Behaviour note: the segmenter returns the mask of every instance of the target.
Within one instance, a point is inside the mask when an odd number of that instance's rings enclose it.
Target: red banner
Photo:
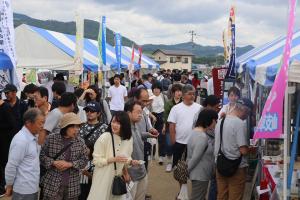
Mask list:
[[[212,71],[213,82],[214,90],[214,95],[215,95],[221,99],[223,99],[224,82],[225,76],[227,72],[228,68],[213,68]]]

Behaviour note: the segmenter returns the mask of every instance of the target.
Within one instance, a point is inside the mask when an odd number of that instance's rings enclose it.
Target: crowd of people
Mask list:
[[[86,89],[76,88],[70,88],[65,81],[57,76],[50,86],[39,86],[32,84],[26,85],[20,99],[17,95],[18,88],[11,84],[7,84],[2,92],[5,98],[0,100],[0,153],[1,157],[0,174],[0,195],[13,196],[13,200],[27,200],[46,199],[69,200],[124,199],[126,194],[120,195],[113,194],[113,185],[117,176],[121,176],[127,184],[127,199],[140,200],[151,199],[151,194],[147,194],[148,182],[148,166],[149,160],[156,158],[159,165],[165,165],[165,173],[170,173],[177,167],[180,160],[184,159],[187,165],[188,177],[192,184],[191,200],[210,199],[226,199],[235,200],[242,199],[246,180],[248,140],[245,121],[251,113],[253,106],[250,100],[241,97],[239,89],[233,87],[228,91],[229,104],[222,107],[221,100],[210,92],[204,98],[200,98],[199,90],[201,82],[198,73],[194,74],[176,71],[172,72],[164,70],[154,74],[145,74],[140,77],[136,72],[130,87],[126,89],[124,77],[117,74],[110,79],[111,85],[108,90],[107,96],[103,98],[101,89],[93,84]],[[219,158],[221,154],[230,160],[240,160],[234,173],[229,176],[219,167]],[[180,189],[174,193],[174,197],[181,199]],[[178,182],[181,188],[187,182]],[[210,80],[205,77],[205,82]]]

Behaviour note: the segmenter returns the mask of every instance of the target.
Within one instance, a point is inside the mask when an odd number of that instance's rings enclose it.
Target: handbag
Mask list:
[[[113,180],[112,189],[112,194],[118,196],[123,195],[127,193],[127,190],[126,183],[122,175],[117,175],[117,167],[115,162],[114,161],[114,165],[115,175]],[[113,151],[113,155],[115,158],[115,148],[113,134],[111,132],[112,141]]]
[[[187,183],[188,177],[188,166],[185,159],[186,149],[185,147],[184,153],[183,153],[181,158],[178,162],[177,164],[174,168],[173,175],[174,179],[178,181],[178,182],[182,184]]]
[[[237,159],[230,159],[225,156],[221,149],[222,142],[223,128],[225,117],[224,117],[221,122],[220,129],[220,145],[217,157],[217,169],[219,173],[223,176],[228,177],[230,177],[234,175],[238,169],[242,159],[242,155]]]

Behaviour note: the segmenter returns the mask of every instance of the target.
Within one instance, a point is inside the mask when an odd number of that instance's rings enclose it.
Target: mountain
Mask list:
[[[14,13],[14,26],[16,27],[22,24],[25,24],[45,29],[63,33],[75,35],[76,34],[75,23],[76,22],[63,22],[52,20],[40,20],[32,18],[22,14]],[[85,37],[90,39],[97,40],[98,36],[99,26],[99,22],[94,21],[85,19],[84,22],[84,35]],[[111,29],[107,28],[107,42],[112,45],[114,44],[114,33]],[[128,46],[132,46],[133,41],[123,36],[122,39],[122,45]]]
[[[219,46],[204,46],[194,43],[189,42],[173,45],[156,45],[150,44],[142,45],[144,53],[151,55],[156,49],[179,50],[186,50],[191,52],[195,54],[195,57],[213,57],[218,55],[223,54],[223,47]],[[75,35],[75,22],[62,22],[54,20],[38,20],[22,14],[14,13],[14,23],[15,27],[16,27],[22,24],[25,24],[45,29],[63,33]],[[98,36],[99,26],[99,22],[94,21],[85,19],[84,22],[84,36],[87,38],[97,40]],[[255,47],[249,45],[244,47],[237,47],[237,57]],[[114,45],[114,33],[111,29],[107,28],[107,41],[109,44]],[[128,38],[123,36],[122,39],[122,45],[127,46],[132,46],[132,43],[136,43]]]
[[[152,52],[156,50],[157,49],[176,50],[185,50],[191,52],[197,57],[203,57],[212,56],[223,55],[224,49],[223,47],[219,46],[204,46],[190,42],[186,42],[188,43],[184,43],[172,45],[157,45],[149,44],[143,45],[143,51],[150,52]],[[241,55],[254,48],[253,46],[249,45],[247,46],[241,47],[237,47],[236,52],[237,50],[237,56]]]

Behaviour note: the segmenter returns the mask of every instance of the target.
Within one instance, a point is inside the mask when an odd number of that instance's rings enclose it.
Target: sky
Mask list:
[[[118,32],[139,44],[177,44],[191,41],[191,36],[188,31],[194,30],[197,34],[194,40],[196,44],[222,46],[222,31],[228,27],[229,12],[231,5],[235,5],[236,9],[236,45],[241,46],[250,45],[259,46],[280,36],[286,34],[288,13],[288,0],[154,0],[53,0],[12,0],[14,12],[25,14],[31,17],[44,20],[50,19],[67,22],[74,21],[75,16],[75,12],[79,12],[82,18],[99,21],[100,17],[104,15],[107,19],[107,26],[115,32]],[[296,13],[296,18],[295,29],[300,28],[300,6],[298,2]]]

